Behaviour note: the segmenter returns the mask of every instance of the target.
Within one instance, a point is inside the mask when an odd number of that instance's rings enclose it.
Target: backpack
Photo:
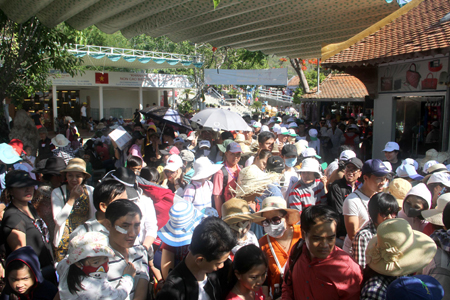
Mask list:
[[[222,197],[224,197],[224,194],[225,188],[228,182],[228,177],[229,175],[227,170],[225,166],[225,165],[221,168],[223,175],[223,184]],[[212,200],[212,206],[214,209],[218,209],[215,206],[215,202],[213,197]],[[214,197],[214,195],[211,196]]]
[[[305,242],[303,239],[300,239],[292,248],[291,252],[289,256],[289,267],[284,275],[284,280],[285,284],[289,284],[287,282],[287,279],[292,272],[296,262],[301,255],[302,254],[303,246]]]

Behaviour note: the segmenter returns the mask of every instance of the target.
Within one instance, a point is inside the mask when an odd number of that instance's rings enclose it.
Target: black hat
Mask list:
[[[283,169],[284,171],[285,165],[284,160],[279,156],[273,156],[268,158],[267,163],[266,169],[271,172],[282,173]]]
[[[283,147],[281,153],[284,157],[289,156],[293,156],[297,157],[298,155],[297,149],[294,145],[288,144],[287,145],[283,145],[285,146]]]
[[[358,158],[356,157],[352,157],[352,158],[346,161],[345,164],[346,165],[351,164],[355,165],[355,167],[359,169],[360,170],[361,170],[363,166],[363,162]]]
[[[40,182],[33,179],[31,177],[29,173],[25,171],[21,170],[15,170],[8,172],[5,177],[5,187],[8,188],[12,188],[16,187],[21,188],[38,185],[40,184]]]
[[[59,175],[61,170],[62,171],[66,168],[66,164],[63,158],[59,157],[52,157],[48,159],[47,158],[44,169],[41,172],[42,174]]]
[[[110,172],[104,177],[107,178],[111,178],[124,184],[126,188],[127,196],[129,200],[133,200],[139,198],[138,192],[137,191],[136,176],[134,172],[130,169],[124,167],[120,167]]]

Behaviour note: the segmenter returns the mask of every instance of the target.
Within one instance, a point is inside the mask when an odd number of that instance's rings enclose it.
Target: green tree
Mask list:
[[[311,70],[306,70],[304,73],[308,86],[312,89],[317,87],[317,69],[309,69]],[[300,104],[301,102],[302,95],[306,94],[305,93],[305,90],[299,84],[299,86],[294,92],[293,98],[293,102],[296,104]],[[325,71],[321,66],[320,71],[320,82],[323,82],[326,78],[330,71]]]
[[[66,72],[72,76],[76,74],[80,68],[78,59],[65,50],[64,45],[74,43],[76,34],[74,29],[63,25],[50,29],[41,24],[39,20],[34,17],[22,24],[15,23],[11,20],[0,10],[0,24],[1,28],[0,47],[0,56],[2,62],[0,66],[0,100],[9,97],[15,105],[20,105],[24,98],[39,91],[44,91],[49,89],[50,83],[48,79],[49,70],[55,70]],[[3,107],[0,110],[2,113]]]

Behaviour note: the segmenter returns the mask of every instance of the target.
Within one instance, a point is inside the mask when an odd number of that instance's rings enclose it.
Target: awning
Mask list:
[[[217,47],[224,46],[253,50],[260,50],[267,54],[274,54],[282,56],[309,58],[320,58],[322,45],[344,42],[399,9],[398,1],[374,0],[221,0],[219,5],[215,10],[212,0],[80,0],[32,0],[10,1],[0,0],[0,7],[12,20],[21,23],[36,15],[45,26],[53,27],[64,21],[79,31],[94,24],[105,33],[113,33],[120,30],[125,37],[130,38],[137,35],[146,34],[155,37],[166,35],[174,42],[189,40],[196,43],[208,42]]]
[[[74,44],[67,50],[75,56],[83,59],[82,65],[87,66],[91,66],[101,68],[108,67],[112,67],[134,69],[156,69],[179,68],[201,68],[204,64],[202,55],[186,55],[171,53],[149,51],[100,46],[84,45]]]

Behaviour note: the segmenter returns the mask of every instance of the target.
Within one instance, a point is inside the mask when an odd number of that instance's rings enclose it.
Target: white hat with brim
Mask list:
[[[431,262],[435,255],[437,250],[436,244],[430,237],[423,233],[412,229],[409,223],[405,219],[399,218],[386,220],[377,227],[377,234],[373,236],[368,245],[366,252],[367,264],[374,271],[380,274],[390,276],[405,276],[420,271]]]
[[[98,232],[89,232],[79,235],[72,239],[69,244],[67,258],[67,263],[72,264],[78,262],[86,258],[93,257],[105,256],[111,258],[115,256],[114,252],[109,245],[108,236],[102,233]]]
[[[56,147],[66,147],[70,142],[64,135],[60,134],[58,134],[51,140],[52,144]]]
[[[263,212],[278,211],[284,211],[288,214],[285,216],[287,224],[292,225],[297,224],[300,220],[300,214],[298,210],[294,209],[288,209],[286,205],[286,201],[282,197],[273,196],[267,197],[263,200],[262,205],[262,209],[252,215],[263,217],[262,216]],[[260,225],[262,220],[259,222],[254,222]]]
[[[443,219],[443,212],[446,206],[450,201],[450,194],[442,194],[437,200],[437,205],[435,209],[425,210],[421,212],[423,218],[427,221],[435,225],[442,226],[444,226]]]
[[[322,176],[320,169],[320,162],[313,158],[307,158],[302,161],[302,163],[301,168],[296,171],[297,172],[299,173],[304,172],[312,172],[318,174],[321,178]]]
[[[256,216],[249,211],[248,202],[242,199],[232,198],[224,203],[221,210],[222,212],[222,220],[230,225],[240,222],[247,221],[258,222],[264,220],[261,216]]]
[[[230,188],[230,191],[235,193],[237,198],[255,194],[262,193],[266,190],[268,185],[271,184],[279,178],[281,174],[275,173],[266,173],[261,170],[258,166],[254,165],[249,166],[244,168],[240,171],[236,185],[236,189]]]
[[[208,178],[218,172],[223,166],[223,164],[212,164],[208,157],[201,157],[196,160],[195,161],[193,165],[194,171],[194,173],[191,179],[192,180],[199,180],[203,179]]]
[[[189,202],[184,200],[174,203],[169,212],[169,221],[157,233],[158,237],[166,244],[173,247],[179,247],[191,244],[192,237],[195,227],[200,224],[202,220],[205,216]]]
[[[1,143],[0,146],[0,161],[1,161],[6,164],[13,164],[17,162],[22,160],[22,159],[17,153],[12,146],[6,143]]]

